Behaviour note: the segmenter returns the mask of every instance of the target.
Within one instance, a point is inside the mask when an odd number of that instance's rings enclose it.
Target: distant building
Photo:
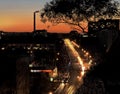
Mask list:
[[[120,20],[118,19],[108,19],[104,20],[102,19],[97,22],[89,22],[88,27],[88,31],[89,29],[88,34],[90,36],[94,36],[98,38],[101,45],[105,50],[107,53],[109,51],[111,46],[112,46],[113,42],[115,41],[118,36],[120,28]]]
[[[34,36],[38,36],[39,35],[46,37],[47,37],[47,30],[36,30],[32,33],[34,33]]]
[[[93,34],[98,32],[102,30],[106,30],[104,29],[110,30],[119,31],[120,29],[120,20],[118,19],[105,19],[107,20],[102,19],[96,22],[92,22],[92,21],[88,23],[88,32],[89,34]]]

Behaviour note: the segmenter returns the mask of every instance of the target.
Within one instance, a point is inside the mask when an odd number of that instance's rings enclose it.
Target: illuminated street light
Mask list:
[[[2,47],[1,50],[5,50],[5,47]]]
[[[36,13],[40,12],[39,11],[35,11],[33,15],[34,17],[34,24],[33,22],[34,26],[35,27],[33,27],[35,32],[36,28]]]

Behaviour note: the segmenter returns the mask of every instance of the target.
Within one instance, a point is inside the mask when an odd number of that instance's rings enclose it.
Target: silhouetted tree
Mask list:
[[[83,25],[83,22],[87,22],[94,19],[92,18],[98,18],[96,19],[105,17],[107,18],[115,16],[120,14],[120,12],[118,8],[119,7],[119,3],[117,1],[111,0],[53,0],[48,3],[46,3],[46,4],[42,10],[41,11],[41,18],[42,22],[46,22],[49,21],[55,24],[55,25],[59,23],[63,23],[75,26],[75,29],[79,29],[79,31],[82,30],[84,32],[87,27]]]

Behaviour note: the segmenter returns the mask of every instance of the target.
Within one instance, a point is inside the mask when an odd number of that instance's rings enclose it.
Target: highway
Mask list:
[[[84,62],[83,61],[80,55],[76,49],[75,48],[76,44],[78,48],[79,47],[81,46],[79,46],[72,41],[71,41],[68,39],[64,39],[64,43],[66,47],[66,49],[70,59],[69,66],[69,77],[68,82],[65,82],[64,79],[61,82],[59,86],[55,91],[54,94],[75,94],[76,90],[83,84],[83,78],[86,72],[85,70],[89,70],[87,68],[91,66],[91,64],[87,62],[88,63]]]

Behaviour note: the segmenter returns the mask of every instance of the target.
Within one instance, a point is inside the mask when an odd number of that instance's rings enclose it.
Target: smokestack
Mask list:
[[[39,11],[35,11],[33,16],[34,16],[33,20],[34,20],[33,26],[34,30],[32,31],[36,31],[36,13],[40,12]]]

